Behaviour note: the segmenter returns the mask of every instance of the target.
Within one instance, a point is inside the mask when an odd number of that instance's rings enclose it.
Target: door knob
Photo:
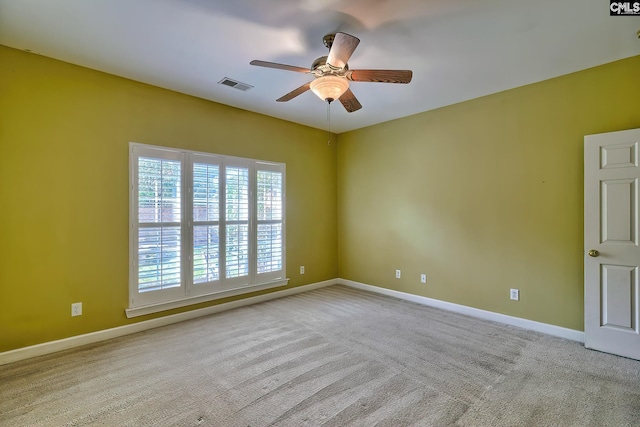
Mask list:
[[[588,251],[588,255],[592,257],[598,257],[599,255],[599,251],[594,249]]]

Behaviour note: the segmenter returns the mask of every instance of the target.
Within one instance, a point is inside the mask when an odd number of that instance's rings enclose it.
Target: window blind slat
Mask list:
[[[138,229],[138,287],[140,292],[163,289],[180,286],[181,282],[181,250],[180,227],[147,227]]]
[[[193,198],[192,202],[193,212],[193,237],[192,260],[193,284],[200,284],[207,283],[219,280],[219,264],[220,260],[219,249],[219,211],[220,201],[219,197],[220,187],[220,173],[218,164],[200,163],[194,163],[192,173],[193,178],[192,185]]]
[[[249,256],[248,233],[248,225],[227,225],[226,230],[226,278],[234,278],[249,275]]]
[[[219,169],[218,165],[194,163],[193,168],[193,219],[195,222],[202,221],[218,221],[219,217]]]
[[[232,223],[226,223],[225,268],[226,272],[225,276],[228,279],[246,276],[249,274],[249,242],[248,236],[249,200],[249,172],[248,168],[235,166],[225,166],[225,186],[226,205],[225,220]]]
[[[282,270],[283,245],[282,240],[282,220],[283,214],[282,191],[282,173],[273,171],[258,170],[256,175],[257,181],[257,218],[258,222],[257,229],[257,274]]]
[[[171,222],[180,222],[181,214],[181,163],[177,161],[140,157],[138,164],[138,208],[139,222],[146,223]]]
[[[226,166],[226,186],[225,190],[226,196],[226,221],[248,221],[249,211],[249,177],[247,168]]]
[[[278,172],[257,170],[257,220],[282,220],[282,173]]]
[[[193,235],[193,282],[197,284],[211,282],[219,279],[219,227],[210,225],[199,226],[194,226]]]
[[[282,270],[282,224],[259,224],[257,232],[257,270],[258,274],[263,273]]]
[[[138,291],[144,292],[181,286],[181,229],[179,225],[181,218],[181,161],[145,157],[138,157],[138,222],[145,225],[138,228]],[[170,226],[166,223],[178,223]]]

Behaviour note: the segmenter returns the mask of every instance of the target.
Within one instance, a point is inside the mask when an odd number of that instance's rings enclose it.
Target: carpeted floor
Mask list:
[[[640,426],[640,362],[583,349],[578,343],[344,287],[333,286],[67,351],[0,366],[0,426],[9,426],[337,426]]]

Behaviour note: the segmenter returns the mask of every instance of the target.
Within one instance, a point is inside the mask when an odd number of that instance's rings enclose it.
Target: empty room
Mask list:
[[[640,3],[599,0],[355,0],[264,0],[0,0],[0,426],[561,426],[640,426],[640,189]]]

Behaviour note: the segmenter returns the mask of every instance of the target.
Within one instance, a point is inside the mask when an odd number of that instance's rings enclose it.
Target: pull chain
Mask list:
[[[328,132],[328,145],[331,145],[331,120],[330,109],[331,103],[329,100],[327,103],[327,112]]]

